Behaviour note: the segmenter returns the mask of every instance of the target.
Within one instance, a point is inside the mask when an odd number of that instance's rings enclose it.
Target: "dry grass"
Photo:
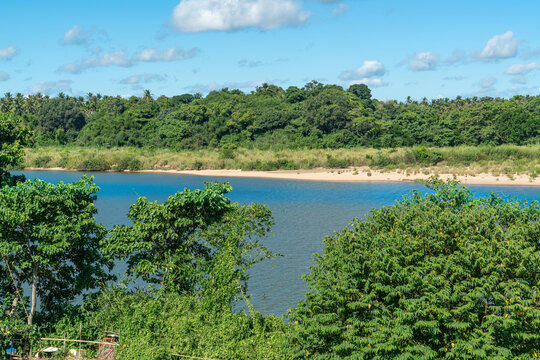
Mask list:
[[[425,173],[439,173],[474,176],[481,173],[489,173],[499,176],[511,177],[515,174],[525,174],[535,178],[540,174],[540,146],[516,146],[507,145],[496,147],[465,147],[427,148],[428,154],[437,154],[438,158],[436,166],[415,157],[415,150],[410,148],[386,149],[381,150],[365,148],[345,149],[326,149],[282,150],[278,151],[250,149],[239,149],[226,153],[219,150],[210,149],[195,151],[173,151],[166,149],[113,148],[109,149],[85,147],[52,147],[30,148],[26,150],[25,167],[33,167],[78,169],[82,162],[89,159],[99,159],[109,164],[112,169],[120,162],[136,158],[138,169],[153,170],[228,169],[261,170],[364,167],[385,171],[402,170],[408,174]]]

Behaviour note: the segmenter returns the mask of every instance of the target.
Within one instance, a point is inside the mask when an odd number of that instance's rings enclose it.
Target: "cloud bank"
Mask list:
[[[123,51],[118,51],[104,54],[100,56],[87,58],[78,63],[69,63],[62,66],[58,69],[60,71],[74,74],[78,74],[85,70],[93,68],[113,66],[128,67],[132,66],[140,62],[168,62],[188,59],[196,56],[199,51],[197,48],[189,49],[181,49],[173,46],[172,48],[161,50],[153,48],[146,48],[135,54],[131,58]]]
[[[174,10],[170,20],[170,25],[179,32],[190,33],[209,31],[231,31],[251,27],[263,30],[268,30],[290,26],[296,26],[303,23],[311,15],[301,9],[301,3],[297,0],[181,0]]]
[[[9,47],[0,49],[0,60],[5,59],[9,60],[16,56],[18,54],[18,50],[16,47],[12,46]]]
[[[517,54],[518,48],[521,41],[514,37],[514,33],[512,31],[508,31],[503,34],[493,36],[493,37],[488,40],[486,46],[479,52],[478,57],[483,61],[495,61],[497,60],[515,57]]]

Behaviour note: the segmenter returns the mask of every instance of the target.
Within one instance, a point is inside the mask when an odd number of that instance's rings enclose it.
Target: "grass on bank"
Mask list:
[[[459,175],[471,175],[486,173],[511,177],[515,174],[525,174],[535,179],[540,173],[540,145],[527,146],[503,145],[501,146],[467,146],[436,148],[417,147],[413,148],[381,149],[364,148],[342,149],[319,149],[285,150],[276,151],[238,148],[208,149],[193,151],[174,151],[165,149],[116,148],[68,147],[43,147],[26,149],[25,167],[46,168],[60,167],[66,169],[86,171],[169,170],[233,169],[270,171],[272,170],[292,170],[322,168],[336,169],[354,167],[363,167],[379,170],[398,170],[408,174],[423,173],[443,173]]]

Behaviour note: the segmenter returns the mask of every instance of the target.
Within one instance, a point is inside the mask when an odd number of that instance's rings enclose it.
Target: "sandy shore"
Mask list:
[[[142,173],[181,174],[203,176],[220,177],[229,178],[234,177],[263,178],[297,180],[344,182],[415,182],[428,180],[433,174],[431,173],[426,174],[422,173],[408,174],[404,171],[383,171],[373,170],[366,168],[359,168],[356,172],[353,168],[347,169],[319,169],[301,170],[256,171],[228,170],[141,170],[135,172]],[[513,175],[511,178],[506,175],[497,176],[490,174],[481,173],[474,175],[459,175],[454,177],[463,184],[480,185],[540,186],[540,177],[533,179],[527,175]],[[33,168],[29,167],[24,170],[65,171],[76,171],[62,168]],[[440,174],[436,175],[443,180],[454,178],[453,174]]]
[[[420,173],[407,175],[405,172],[393,171],[384,171],[371,170],[366,168],[355,171],[351,169],[334,170],[326,169],[298,170],[262,171],[220,170],[143,170],[139,172],[152,173],[160,173],[183,174],[203,176],[224,177],[246,177],[320,181],[351,182],[403,182],[424,181],[434,174],[426,174]],[[511,180],[507,175],[496,176],[491,174],[478,174],[474,176],[458,176],[455,178],[463,184],[494,185],[540,186],[540,178],[532,179],[526,175],[514,175]],[[454,174],[438,174],[439,178],[444,179],[454,178]]]

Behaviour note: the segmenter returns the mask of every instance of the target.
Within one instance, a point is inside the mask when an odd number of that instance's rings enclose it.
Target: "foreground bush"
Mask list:
[[[129,292],[119,287],[108,291],[92,301],[88,301],[82,310],[77,315],[71,314],[56,325],[56,336],[67,335],[77,339],[80,321],[83,325],[83,337],[94,339],[103,335],[103,329],[113,329],[121,334],[120,342],[122,346],[116,351],[115,359],[178,359],[173,354],[222,359],[282,359],[283,355],[280,351],[286,328],[282,320],[274,316],[264,317],[258,313],[235,313],[229,310],[210,311],[201,301],[192,296],[169,293],[162,293],[156,296],[155,292]]]
[[[416,192],[399,200],[392,206],[376,210],[365,220],[357,219],[341,232],[325,239],[325,255],[316,257],[316,264],[306,279],[310,288],[307,298],[291,311],[290,318],[295,324],[295,335],[290,338],[290,358],[331,359],[440,359],[500,359],[537,357],[540,347],[540,277],[540,220],[540,209],[536,203],[505,202],[495,194],[478,200],[468,189],[453,182],[446,184],[435,181],[429,187],[434,192],[423,195]]]

